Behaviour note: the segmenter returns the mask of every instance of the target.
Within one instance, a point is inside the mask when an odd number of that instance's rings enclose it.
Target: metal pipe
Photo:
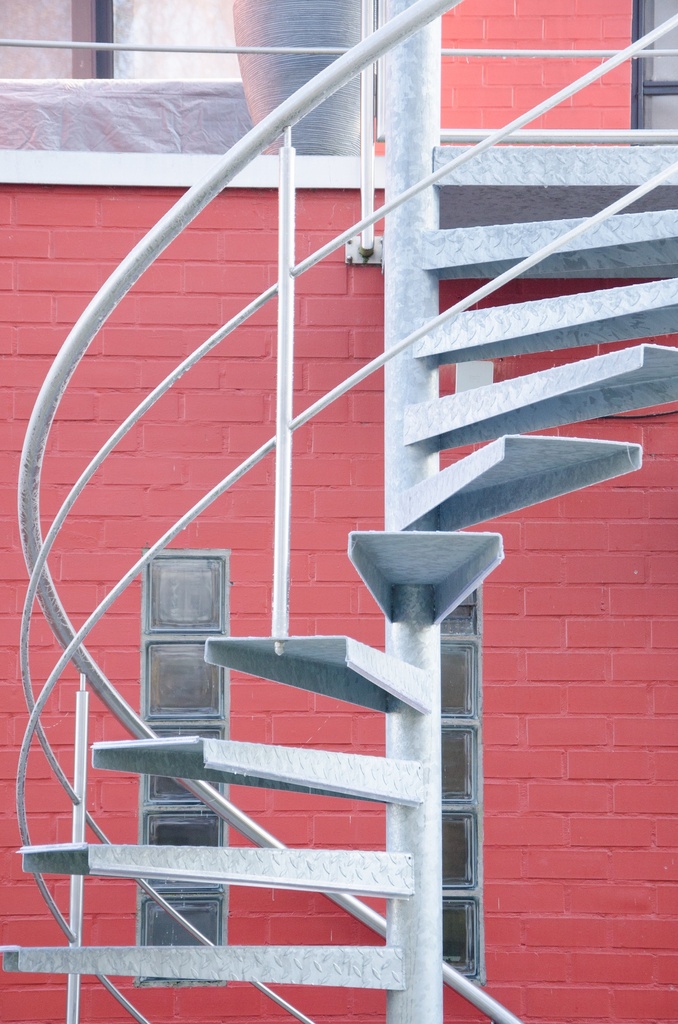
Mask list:
[[[197,46],[169,46],[133,43],[110,43],[90,41],[60,40],[25,40],[8,38],[0,40],[0,47],[87,50],[118,52],[185,53],[227,55],[250,54],[317,55],[340,56],[348,52],[347,47],[275,47],[239,46],[221,47]]]
[[[361,218],[369,217],[374,212],[374,130],[375,68],[372,64],[360,73],[360,176]],[[361,38],[365,39],[374,32],[375,24],[374,0],[361,0]],[[371,223],[361,232],[359,252],[361,256],[368,257],[374,253],[374,227]]]
[[[432,625],[431,587],[400,587],[396,589],[397,612],[392,623],[386,621],[386,652],[425,671],[430,681],[431,715],[422,715],[408,707],[386,716],[386,757],[417,760],[423,765],[422,803],[416,807],[386,806],[386,851],[411,854],[415,876],[411,900],[387,900],[387,944],[403,948],[404,968],[409,983],[404,991],[387,993],[387,1024],[410,1024],[415,1020],[443,1024],[442,929],[442,828],[440,698],[440,628]],[[386,200],[392,200],[427,173],[440,130],[440,24],[431,25],[385,57],[386,124]],[[411,258],[422,232],[438,227],[437,191],[428,189],[387,217],[384,236],[384,349],[387,354],[399,340],[439,310],[439,282]],[[403,444],[403,417],[408,404],[429,401],[438,397],[438,369],[428,361],[415,360],[410,351],[388,361],[384,381],[385,530],[392,530],[393,509],[401,492],[438,472],[439,454]],[[387,15],[404,10],[412,0],[388,0]]]
[[[566,59],[608,58],[616,55],[619,50],[593,49],[545,49],[523,48],[469,48],[454,47],[441,49],[441,56],[446,57],[515,58]],[[678,49],[660,49],[648,48],[634,55],[631,59],[638,59],[652,57],[678,56]]]
[[[622,144],[626,145],[678,143],[678,129],[631,129],[627,130],[601,129],[522,129],[511,134],[509,143],[514,144],[570,143],[581,144]],[[442,143],[476,143],[489,137],[493,133],[488,129],[442,128],[440,138]]]
[[[76,694],[74,751],[74,774],[73,789],[78,802],[74,804],[72,811],[72,843],[77,844],[85,843],[86,817],[88,731],[88,706],[89,696],[86,686],[86,676],[81,673],[79,690]],[[69,926],[74,936],[70,943],[74,948],[82,945],[84,875],[70,875],[70,895]],[[80,1016],[80,1003],[81,979],[79,974],[69,974],[67,980],[67,996],[66,1019],[67,1024],[79,1024]]]
[[[384,61],[383,56],[377,63],[375,76],[376,114],[375,141],[384,142],[385,101],[383,84],[385,76]],[[376,23],[378,27],[385,22],[386,18],[385,8],[386,6],[386,0],[377,0],[376,17]]]
[[[274,639],[281,641],[289,635],[289,598],[290,576],[292,440],[291,422],[293,414],[294,326],[295,279],[290,272],[294,264],[295,218],[295,189],[294,170],[295,152],[291,142],[291,128],[286,128],[279,158],[278,284],[277,367],[276,402],[276,445],[272,633]],[[276,646],[277,653],[282,653],[282,645]]]

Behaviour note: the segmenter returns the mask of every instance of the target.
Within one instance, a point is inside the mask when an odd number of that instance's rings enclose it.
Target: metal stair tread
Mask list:
[[[272,637],[226,638],[211,638],[206,642],[205,657],[208,662],[381,711],[388,711],[404,703],[423,713],[429,713],[432,707],[428,676],[422,670],[345,636],[285,637],[281,653],[276,652],[281,642]]]
[[[670,279],[580,293],[574,302],[572,294],[465,312],[434,329],[412,348],[417,357],[435,359],[439,365],[481,358],[492,358],[658,336],[674,333],[678,322],[678,279]]]
[[[195,736],[166,738],[154,740],[131,740],[97,743],[93,745],[93,765],[99,768],[237,784],[244,784],[331,796],[355,798],[413,806],[421,803],[422,770],[420,762],[348,753],[225,740],[208,739]]]
[[[1,948],[4,970],[56,974],[99,974],[117,976],[162,978],[170,980],[221,981],[250,981],[279,984],[320,985],[397,990],[405,989],[402,950],[396,947],[338,946],[169,946],[42,947],[28,948],[6,946]]]
[[[654,268],[652,276],[661,276],[664,264],[675,264],[678,259],[678,211],[649,211],[635,214],[618,214],[563,245],[562,249],[525,273],[525,277],[558,276],[587,277],[599,272],[604,276],[609,271],[631,276],[631,271],[646,267]],[[581,224],[585,217],[429,231],[422,234],[422,268],[436,272],[440,278],[467,277],[472,268],[474,276],[494,276]]]
[[[354,532],[349,535],[349,556],[385,615],[391,621],[398,619],[399,588],[417,586],[429,588],[431,593],[431,622],[439,623],[473,591],[503,558],[503,543],[500,535],[490,533],[376,532]]]
[[[407,444],[422,442],[433,449],[454,447],[496,438],[504,434],[528,432],[678,400],[678,349],[653,345],[641,345],[486,386],[411,407],[405,410],[404,439]]]
[[[357,850],[273,849],[226,847],[143,845],[62,844],[21,848],[24,870],[28,872],[105,877],[159,879],[181,883],[214,883],[320,892],[348,892],[358,895],[391,898],[408,898],[413,892],[413,871],[411,855]]]
[[[483,152],[482,159],[473,159],[457,169],[437,183],[438,187],[449,185],[465,185],[564,186],[571,187],[608,185],[633,187],[641,184],[676,161],[676,148],[672,145],[640,146],[628,145],[624,146],[558,145],[511,145],[510,141]],[[433,149],[433,169],[437,170],[470,148],[466,146],[438,146]]]
[[[395,524],[402,530],[418,529],[420,524],[429,523],[434,512],[437,530],[457,530],[640,468],[643,450],[638,445],[589,439],[508,435],[494,441],[401,494],[395,509]]]

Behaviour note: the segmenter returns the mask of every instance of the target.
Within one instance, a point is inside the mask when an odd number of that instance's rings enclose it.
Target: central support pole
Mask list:
[[[412,853],[415,867],[415,896],[409,901],[391,901],[387,915],[387,941],[405,950],[406,991],[387,993],[387,1024],[441,1024],[443,1017],[442,988],[442,867],[440,693],[440,637],[430,605],[430,587],[402,587],[398,589],[393,625],[387,625],[386,651],[425,670],[430,675],[434,706],[432,714],[424,717],[409,709],[387,715],[386,753],[388,757],[417,759],[424,764],[425,792],[423,805],[415,808],[391,807],[387,809],[387,850]],[[386,199],[387,203],[430,172],[433,147],[439,144],[440,118],[440,22],[435,22],[386,57]],[[385,232],[385,346],[387,350],[438,311],[438,285],[431,275],[420,269],[418,241],[423,230],[437,228],[437,195],[429,189],[388,216]],[[385,367],[385,530],[393,529],[392,510],[398,494],[438,471],[438,457],[417,446],[403,446],[403,417],[406,406],[438,397],[438,371],[429,369],[406,352]],[[411,6],[409,0],[388,0],[388,18]]]
[[[86,689],[86,677],[80,674],[80,687],[76,696],[73,790],[79,802],[74,805],[72,813],[72,843],[84,844],[86,836],[86,801],[87,779],[88,725],[88,705],[89,695]],[[74,936],[71,946],[79,947],[82,943],[84,875],[73,875],[70,879],[70,893],[69,926]],[[66,1024],[78,1024],[80,1017],[80,998],[81,984],[80,974],[68,975],[67,984],[67,997]]]

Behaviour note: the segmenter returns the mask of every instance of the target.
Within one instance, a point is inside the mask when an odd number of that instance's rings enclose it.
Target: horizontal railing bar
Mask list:
[[[512,133],[506,142],[513,144],[563,143],[588,144],[670,144],[678,142],[678,129],[522,129]],[[441,133],[441,143],[477,143],[489,137],[493,130],[477,128],[442,128]]]
[[[0,47],[55,49],[90,50],[110,52],[141,52],[178,54],[189,53],[215,55],[235,55],[242,54],[273,55],[277,54],[290,55],[318,55],[339,56],[348,52],[348,47],[281,47],[231,46],[218,47],[210,46],[179,46],[127,43],[111,43],[91,41],[59,40],[25,40],[9,39],[0,39]]]
[[[189,53],[215,55],[255,54],[260,55],[320,55],[339,56],[349,51],[347,47],[321,47],[187,46],[71,40],[46,40],[1,38],[0,47],[54,49],[91,50],[107,52],[140,52],[178,54]],[[453,47],[441,49],[441,56],[447,58],[580,59],[605,59],[615,56],[618,50],[600,49],[548,49],[526,48],[469,48]],[[678,49],[648,49],[633,55],[630,59],[678,56]]]

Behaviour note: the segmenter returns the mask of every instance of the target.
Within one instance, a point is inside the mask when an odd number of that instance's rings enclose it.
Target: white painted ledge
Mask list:
[[[175,187],[189,187],[201,178],[221,156],[215,155],[72,152],[40,150],[0,150],[0,184],[40,184],[86,186]],[[299,156],[296,160],[297,187],[301,189],[359,189],[359,159],[354,157]],[[278,159],[274,156],[260,156],[243,172],[235,178],[229,187],[264,189],[278,187]],[[376,188],[383,188],[384,173],[383,158],[377,158],[375,170]]]

